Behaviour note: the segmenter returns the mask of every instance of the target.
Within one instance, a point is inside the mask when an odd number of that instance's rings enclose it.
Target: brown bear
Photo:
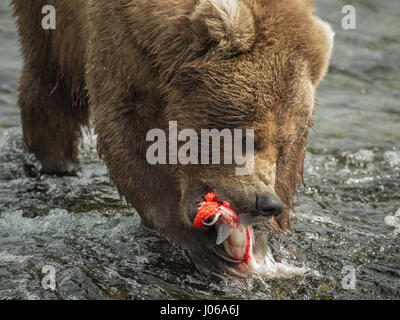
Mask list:
[[[195,229],[193,223],[199,203],[207,192],[213,191],[239,214],[248,213],[255,217],[263,215],[267,227],[278,232],[290,229],[289,212],[292,208],[297,183],[301,180],[308,133],[312,120],[316,86],[326,72],[332,48],[333,33],[328,24],[314,16],[314,0],[85,0],[13,0],[24,61],[19,90],[19,99],[25,143],[42,164],[42,172],[52,174],[75,174],[78,168],[78,147],[81,136],[81,127],[89,125],[89,115],[93,120],[95,131],[98,136],[98,151],[108,168],[110,177],[123,197],[137,209],[145,226],[159,232],[186,249],[200,271],[222,277],[227,271],[236,275],[244,275],[237,266],[243,260],[216,246],[217,233],[214,228]],[[150,143],[146,138],[148,132],[156,127],[167,131],[170,121],[176,121],[180,129],[191,128],[198,132],[203,128],[230,129],[254,129],[254,171],[247,175],[235,175],[235,166],[220,164],[205,165],[170,163],[165,165],[148,163],[146,156]],[[45,30],[42,26],[44,5],[53,5],[56,13],[56,28]]]

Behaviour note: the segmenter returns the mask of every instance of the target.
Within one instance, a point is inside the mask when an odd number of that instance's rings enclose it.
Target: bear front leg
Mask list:
[[[28,148],[42,164],[41,172],[45,174],[66,175],[76,175],[79,168],[78,151],[78,147],[81,136],[81,125],[87,125],[88,117],[86,98],[82,98],[74,100],[71,94],[72,91],[64,79],[60,79],[53,70],[47,70],[47,66],[39,70],[32,68],[27,62],[24,67],[20,82],[19,93],[19,104],[23,129],[23,138]]]

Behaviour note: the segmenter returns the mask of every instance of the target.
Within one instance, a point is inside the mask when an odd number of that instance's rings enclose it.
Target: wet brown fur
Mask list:
[[[289,215],[298,182],[301,178],[309,127],[313,111],[315,87],[325,73],[330,55],[330,41],[313,14],[314,6],[311,0],[202,0],[145,0],[117,1],[95,0],[13,0],[20,35],[24,64],[20,85],[19,102],[26,145],[42,163],[45,173],[74,173],[78,163],[77,148],[80,138],[80,127],[88,125],[89,109],[98,135],[98,149],[109,170],[110,177],[120,192],[139,212],[144,224],[187,246],[196,263],[212,261],[208,246],[203,245],[205,235],[192,228],[187,217],[187,209],[192,195],[202,183],[215,186],[240,213],[250,209],[257,193],[274,192],[283,200],[285,213],[271,223],[274,228],[281,230],[290,229]],[[152,166],[146,162],[145,153],[150,143],[145,141],[147,132],[154,128],[166,129],[173,119],[181,128],[254,128],[256,133],[256,154],[255,173],[249,176],[235,176],[233,166],[214,166],[182,165]],[[41,8],[45,5],[54,5],[57,11],[57,30],[41,29]],[[215,7],[216,2],[225,3],[225,7]],[[276,164],[276,179],[271,170]]]

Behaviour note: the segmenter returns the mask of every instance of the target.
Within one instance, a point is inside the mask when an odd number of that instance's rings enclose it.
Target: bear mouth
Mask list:
[[[306,269],[295,267],[286,262],[282,262],[279,244],[275,242],[271,241],[271,235],[260,230],[255,231],[254,225],[265,225],[268,219],[262,216],[254,216],[250,213],[238,213],[231,207],[230,203],[219,198],[220,193],[216,194],[213,188],[206,186],[197,198],[195,202],[197,208],[193,221],[196,228],[208,230],[213,229],[216,233],[216,239],[214,253],[225,262],[232,264],[241,272],[234,274],[239,276],[243,274],[254,273],[263,275],[269,277],[284,277],[304,273]]]

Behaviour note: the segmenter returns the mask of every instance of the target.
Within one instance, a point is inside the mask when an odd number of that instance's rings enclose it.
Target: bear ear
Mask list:
[[[324,76],[327,70],[331,56],[334,44],[334,38],[335,34],[330,24],[316,17],[315,18],[316,23],[320,36],[318,42],[315,47],[315,52],[311,55],[312,59],[311,72],[311,80],[315,86]]]
[[[215,53],[225,56],[233,56],[248,51],[251,47],[254,41],[255,35],[253,14],[247,6],[240,0],[199,0],[190,18],[196,38],[203,50],[211,50]]]

